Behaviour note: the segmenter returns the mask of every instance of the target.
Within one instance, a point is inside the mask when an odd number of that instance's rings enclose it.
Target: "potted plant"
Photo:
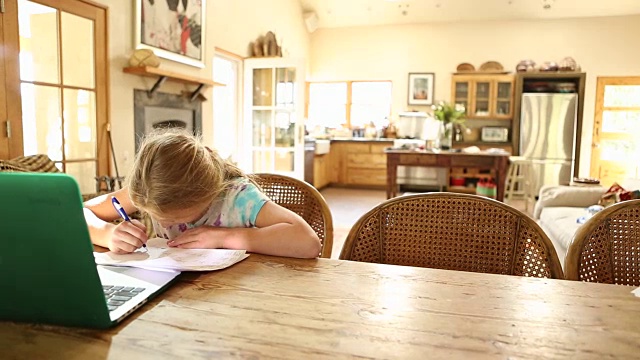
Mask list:
[[[454,127],[462,127],[466,129],[464,125],[466,112],[465,107],[459,104],[453,105],[445,101],[441,101],[437,104],[432,105],[433,114],[436,119],[442,122],[443,128],[441,142],[441,149],[448,149],[452,147],[452,136]]]

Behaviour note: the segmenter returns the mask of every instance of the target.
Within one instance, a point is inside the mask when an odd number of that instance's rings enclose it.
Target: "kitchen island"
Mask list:
[[[422,150],[403,150],[387,149],[383,151],[386,155],[386,161],[387,177],[386,184],[387,200],[396,196],[398,192],[397,175],[397,169],[399,165],[408,166],[449,168],[454,167],[474,168],[482,170],[493,170],[495,175],[497,195],[496,199],[500,201],[504,201],[504,193],[507,169],[509,162],[509,153],[495,153],[491,152],[469,153],[442,151],[437,152]]]

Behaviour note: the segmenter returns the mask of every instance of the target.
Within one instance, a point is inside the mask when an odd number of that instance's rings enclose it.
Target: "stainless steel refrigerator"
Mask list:
[[[577,106],[577,93],[526,93],[522,96],[520,120],[520,134],[519,151],[520,155],[532,161],[532,173],[530,177],[536,194],[543,185],[563,184],[568,185],[572,179],[574,171],[575,160]]]

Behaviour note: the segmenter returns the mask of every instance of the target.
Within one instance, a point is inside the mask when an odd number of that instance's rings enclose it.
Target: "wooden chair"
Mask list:
[[[333,244],[333,224],[330,210],[325,200],[318,190],[308,183],[285,175],[266,173],[252,174],[256,182],[267,196],[277,204],[290,210],[299,215],[314,229],[321,241],[322,245],[320,256],[324,258],[330,258]]]
[[[450,193],[444,192],[400,196],[381,203],[360,218],[351,230],[341,251],[340,259],[465,271],[563,279],[562,269],[555,250],[550,240],[534,220],[518,210],[495,200],[475,195]]]
[[[597,213],[578,229],[571,243],[568,248],[565,260],[565,271],[566,279],[583,281],[636,286],[640,286],[640,200],[629,200],[612,205]]]

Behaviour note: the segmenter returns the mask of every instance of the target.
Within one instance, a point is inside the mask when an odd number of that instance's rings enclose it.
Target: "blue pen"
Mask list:
[[[112,197],[112,203],[115,209],[125,222],[126,221],[131,222],[126,212],[119,202],[116,197]],[[146,244],[143,244],[143,247],[146,248]]]

